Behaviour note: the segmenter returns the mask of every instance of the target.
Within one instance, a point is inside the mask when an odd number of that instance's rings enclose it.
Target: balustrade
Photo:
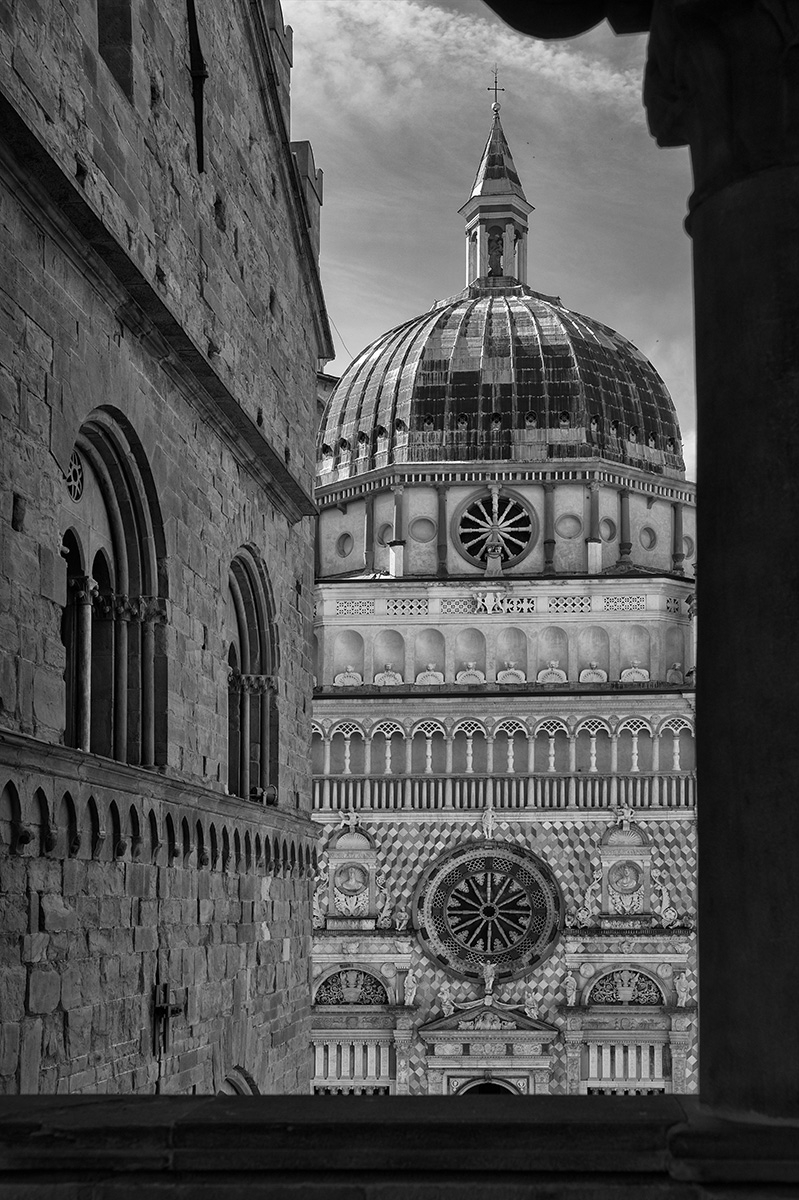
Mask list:
[[[637,809],[675,808],[692,809],[695,804],[695,775],[691,772],[624,775],[577,774],[548,772],[540,775],[513,774],[485,775],[472,774],[454,775],[379,775],[369,778],[347,774],[314,778],[314,807],[318,810],[370,809],[375,811],[398,810],[481,810],[489,803],[499,809],[605,809],[621,804]]]
[[[580,1082],[580,1092],[590,1094],[642,1094],[671,1091],[671,1082],[667,1077],[666,1054],[667,1047],[663,1041],[644,1042],[635,1040],[615,1041],[590,1041],[585,1049],[587,1077]]]
[[[393,1031],[382,1030],[369,1034],[350,1035],[337,1032],[327,1032],[313,1035],[314,1070],[313,1091],[344,1091],[349,1092],[390,1091],[393,1080]]]

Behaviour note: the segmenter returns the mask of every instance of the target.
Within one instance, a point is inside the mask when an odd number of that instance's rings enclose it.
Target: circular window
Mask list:
[[[389,523],[385,523],[379,527],[377,534],[377,541],[379,545],[386,546],[392,540],[393,532],[393,526]]]
[[[65,477],[65,481],[70,498],[75,502],[79,501],[82,496],[84,488],[84,471],[82,461],[77,451],[73,449]]]
[[[578,536],[581,532],[583,527],[581,519],[576,514],[567,514],[558,518],[555,524],[556,533],[560,536],[566,539],[572,539]]]
[[[337,553],[342,557],[346,557],[352,552],[354,545],[353,537],[348,533],[343,533],[338,537],[336,544]]]
[[[426,543],[431,541],[436,537],[437,527],[435,522],[427,518],[417,518],[410,523],[409,530],[411,536],[416,542]]]
[[[493,964],[498,979],[509,979],[525,973],[547,958],[555,946],[562,926],[563,902],[556,880],[547,866],[519,846],[488,841],[461,846],[425,871],[414,898],[414,916],[420,942],[427,954],[451,972],[478,979],[485,964]]]
[[[650,527],[646,526],[640,530],[639,539],[642,546],[645,550],[652,550],[655,546],[657,542],[657,536],[655,530]]]
[[[695,546],[692,538],[686,535],[683,540],[684,550],[686,556],[690,557],[694,555]]]
[[[614,522],[610,518],[605,518],[600,523],[599,527],[600,535],[603,541],[608,542],[613,541],[616,537],[617,530]]]
[[[454,539],[464,557],[475,565],[485,567],[490,557],[498,557],[503,567],[512,566],[525,557],[535,543],[537,532],[536,517],[526,503],[514,494],[497,489],[484,493],[481,497],[467,501],[456,511],[453,521]]]

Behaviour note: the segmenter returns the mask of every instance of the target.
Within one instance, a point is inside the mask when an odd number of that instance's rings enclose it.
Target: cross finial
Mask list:
[[[498,92],[505,92],[504,88],[498,86],[498,69],[496,63],[493,70],[494,78],[494,84],[490,86],[486,89],[494,92],[494,110],[496,114],[499,111]]]

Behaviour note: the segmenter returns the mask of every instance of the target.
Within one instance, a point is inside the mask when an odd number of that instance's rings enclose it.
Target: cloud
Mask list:
[[[340,111],[385,127],[393,125],[399,116],[407,122],[435,114],[436,100],[444,91],[451,97],[453,85],[460,84],[463,95],[483,88],[475,82],[488,77],[488,63],[500,62],[503,86],[512,78],[516,88],[535,87],[548,109],[568,97],[605,105],[629,121],[640,115],[640,73],[633,67],[618,68],[602,57],[563,43],[532,42],[489,17],[477,17],[409,0],[285,0],[284,13],[294,28],[297,53],[313,60],[314,68],[303,84]]]
[[[325,202],[322,214],[322,278],[330,314],[353,355],[386,331],[464,287],[463,224],[457,212],[468,196],[491,123],[489,84],[494,61],[499,64],[503,124],[527,197],[536,208],[530,217],[529,284],[537,291],[561,296],[566,306],[618,329],[649,356],[673,393],[687,444],[693,425],[693,390],[690,245],[682,226],[690,180],[686,151],[658,149],[648,134],[640,97],[645,47],[643,37],[617,38],[604,26],[569,42],[543,43],[522,37],[468,0],[283,0],[285,18],[294,27],[295,65],[292,78],[292,137],[309,138],[325,175]],[[335,373],[345,369],[350,356],[343,352],[329,367]]]

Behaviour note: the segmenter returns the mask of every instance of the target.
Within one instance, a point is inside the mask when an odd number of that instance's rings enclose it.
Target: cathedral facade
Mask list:
[[[623,336],[527,286],[528,204],[495,107],[491,131],[463,217],[466,225],[467,288],[381,337],[354,360],[327,400],[318,441],[313,806],[323,837],[314,901],[313,1092],[394,1094],[688,1092],[695,1089],[695,785],[693,747],[695,488],[685,478],[677,416],[666,387],[646,358]]]
[[[0,288],[0,436],[2,475],[0,614],[0,1091],[46,1094],[308,1091],[309,935],[316,832],[310,817],[310,624],[316,371],[332,352],[317,266],[321,178],[308,145],[289,142],[289,82],[293,42],[277,1],[196,6],[173,0],[73,0],[53,5],[11,5],[0,24],[0,160],[3,266]]]

